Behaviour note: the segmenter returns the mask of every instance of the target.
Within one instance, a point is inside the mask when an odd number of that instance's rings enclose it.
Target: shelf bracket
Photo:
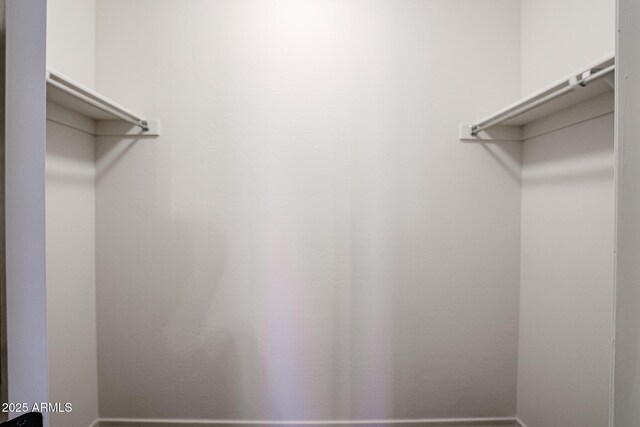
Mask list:
[[[160,120],[146,120],[147,124],[147,130],[142,129],[136,125],[122,121],[114,120],[97,120],[95,134],[97,136],[118,136],[122,137],[126,136],[137,137],[154,137],[160,135]]]
[[[466,142],[489,142],[512,141],[521,141],[523,136],[522,126],[496,126],[476,133],[473,129],[473,125],[467,124],[461,124],[459,127],[459,140]]]

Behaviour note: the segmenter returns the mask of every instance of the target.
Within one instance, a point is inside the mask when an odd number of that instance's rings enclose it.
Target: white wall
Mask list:
[[[45,251],[45,179],[44,175],[45,149],[45,86],[43,77],[45,72],[45,38],[46,4],[44,0],[7,0],[6,5],[6,143],[5,151],[6,177],[6,272],[8,387],[8,402],[32,403],[48,401]]]
[[[518,144],[484,146],[459,143],[456,125],[504,105],[519,94],[519,2],[511,0],[346,0],[311,1],[111,0],[98,2],[98,89],[128,105],[162,120],[163,136],[155,140],[99,140],[97,159],[97,272],[100,411],[102,417],[250,419],[343,419],[508,416],[515,413],[520,201]]]
[[[639,123],[637,119],[640,94],[640,81],[637,74],[640,69],[640,35],[637,23],[640,18],[640,4],[634,0],[620,0],[618,22],[620,30],[617,49],[618,64],[616,81],[619,95],[616,107],[618,112],[616,150],[617,229],[616,234],[616,281],[617,287],[616,324],[615,427],[621,427],[638,424],[640,417],[640,337],[638,326],[640,322],[640,297],[638,285],[640,274],[638,261],[640,222],[640,204],[638,199],[640,154],[637,135]]]
[[[577,70],[613,53],[615,49],[615,0],[521,0],[522,16],[522,91],[525,95],[542,88]]]
[[[520,345],[518,389],[518,416],[528,426],[599,427],[608,425],[609,386],[611,361],[613,286],[612,256],[613,252],[613,114],[527,141],[524,145],[522,180],[522,270],[520,316]]]
[[[73,406],[72,413],[51,414],[52,427],[89,426],[98,416],[97,355],[95,277],[95,138],[91,135],[49,120],[47,125],[46,181],[47,225],[47,305],[50,400],[57,402],[70,402]],[[49,0],[47,10],[47,65],[77,81],[90,86],[95,85],[95,0]]]
[[[64,414],[51,414],[51,426],[88,426],[98,417],[97,377],[95,274],[95,149],[93,136],[50,121],[47,124],[47,174],[46,178],[47,226],[47,285],[50,393],[50,398],[57,402],[69,402],[73,404],[73,412]]]
[[[569,427],[600,427],[608,424],[612,330],[613,272],[613,116],[609,115],[524,142],[522,174],[522,263],[518,392],[518,417],[530,427],[558,425]],[[615,4],[613,0],[576,1],[572,0],[522,0],[522,90],[526,93],[539,89],[613,52],[615,41]]]
[[[96,35],[96,0],[47,0],[47,66],[89,87],[95,87],[95,73],[96,55],[95,51]]]

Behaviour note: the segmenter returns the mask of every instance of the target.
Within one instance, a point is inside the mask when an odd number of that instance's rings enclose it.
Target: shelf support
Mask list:
[[[483,132],[480,135],[476,134],[474,136],[472,125],[465,124],[461,124],[459,128],[459,139],[466,142],[481,142],[485,141],[487,142],[510,141],[521,141],[523,137],[523,129],[519,126],[495,126]]]

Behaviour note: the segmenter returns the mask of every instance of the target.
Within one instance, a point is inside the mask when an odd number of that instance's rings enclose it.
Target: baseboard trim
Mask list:
[[[522,421],[521,421],[519,417],[516,417],[516,423],[517,427],[527,427],[525,423]]]
[[[91,423],[89,427],[99,427],[100,421],[100,419],[95,419],[97,420],[93,420],[95,421]]]
[[[353,426],[390,427],[394,426],[403,427],[467,427],[471,426],[494,427],[525,427],[514,417],[501,417],[497,418],[472,418],[438,419],[411,419],[389,420],[353,420],[299,421],[235,420],[184,420],[162,419],[141,419],[101,418],[97,427],[203,427],[207,426],[214,427],[248,427],[263,426],[276,427],[280,426],[293,427],[320,426],[324,427],[339,426]]]

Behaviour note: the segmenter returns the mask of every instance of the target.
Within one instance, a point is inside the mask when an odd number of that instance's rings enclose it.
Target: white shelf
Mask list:
[[[603,108],[613,108],[613,104],[605,103],[611,107],[585,107],[586,102],[613,92],[613,78],[615,66],[615,56],[610,56],[578,71],[565,78],[486,117],[471,124],[461,124],[459,138],[464,141],[478,142],[501,141],[520,141],[526,138],[528,126],[540,121],[546,117],[573,109],[582,111],[586,114],[599,115],[604,113]],[[481,130],[474,133],[474,126],[479,126]],[[575,117],[576,122],[586,119]]]
[[[102,95],[90,89],[55,71],[47,70],[47,102],[48,106],[47,117],[51,120],[65,124],[96,135],[122,135],[155,136],[159,135],[159,120],[149,120]],[[86,118],[92,122],[87,123]]]

